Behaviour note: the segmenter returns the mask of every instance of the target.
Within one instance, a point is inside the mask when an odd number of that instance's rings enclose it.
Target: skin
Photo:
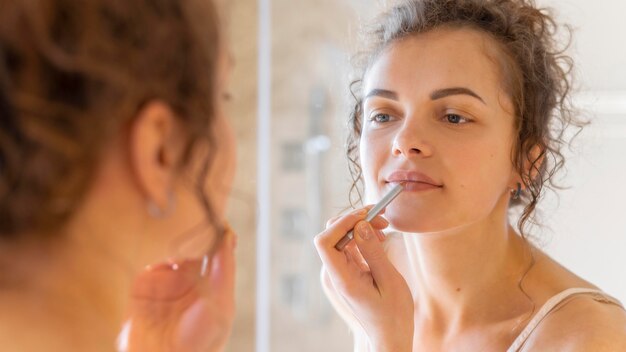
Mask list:
[[[153,101],[139,112],[128,130],[121,129],[118,135],[108,142],[91,185],[82,204],[65,227],[49,241],[27,241],[0,247],[2,265],[12,269],[9,277],[2,277],[2,281],[12,283],[0,290],[0,344],[4,349],[16,351],[111,351],[124,321],[132,321],[128,342],[128,351],[222,351],[230,333],[234,314],[234,258],[235,236],[229,229],[210,262],[205,275],[200,277],[202,252],[212,245],[216,235],[209,225],[196,232],[194,245],[203,251],[179,253],[172,248],[185,231],[195,227],[207,218],[192,186],[208,146],[200,146],[187,167],[179,167],[186,138],[180,120],[164,102]],[[218,222],[224,223],[228,196],[234,174],[235,151],[234,136],[226,117],[223,87],[227,87],[229,69],[227,56],[223,50],[218,77],[219,97],[215,97],[218,112],[213,124],[216,151],[209,176],[205,179],[205,191],[211,201]],[[151,216],[147,209],[150,202],[162,210],[161,216]]]
[[[422,172],[431,179],[417,191],[415,182],[387,207],[385,215],[392,228],[409,234],[388,239],[385,247],[378,241],[363,241],[357,234],[355,250],[347,254],[334,251],[334,243],[359,220],[352,215],[341,217],[315,240],[324,265],[322,280],[326,291],[334,305],[355,333],[355,351],[392,351],[502,351],[507,349],[526,324],[533,312],[555,294],[572,287],[593,287],[520,238],[507,221],[511,191],[521,179],[511,163],[514,131],[513,105],[502,84],[502,72],[497,64],[498,46],[490,37],[474,29],[436,29],[403,39],[388,46],[369,69],[364,80],[363,126],[360,151],[367,200],[371,203],[381,198],[390,188],[390,175],[397,170]],[[626,316],[620,307],[595,302],[584,295],[571,300],[544,320],[524,347],[524,351],[541,350],[577,351],[613,351],[626,349]],[[523,280],[523,287],[530,299],[519,288],[520,280],[531,264],[533,257],[536,262]],[[364,260],[369,267],[356,265]]]

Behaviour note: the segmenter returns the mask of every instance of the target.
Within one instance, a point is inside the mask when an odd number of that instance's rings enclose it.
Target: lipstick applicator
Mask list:
[[[365,221],[369,222],[382,212],[383,209],[404,190],[404,184],[405,183],[401,182],[394,187],[373,207],[369,210],[366,216]],[[352,229],[347,234],[338,241],[335,247],[338,251],[342,251],[347,244],[355,237]]]

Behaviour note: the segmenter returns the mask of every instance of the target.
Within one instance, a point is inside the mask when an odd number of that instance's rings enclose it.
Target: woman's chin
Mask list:
[[[429,234],[450,234],[457,233],[475,225],[477,221],[473,221],[465,219],[442,219],[442,218],[418,216],[407,214],[399,214],[395,212],[390,212],[384,215],[390,224],[388,229],[406,233]]]
[[[414,212],[406,212],[394,207],[389,207],[385,212],[384,216],[390,223],[389,229],[402,232],[427,234],[430,233],[442,233],[451,231],[462,228],[472,222],[464,219],[452,219],[439,216],[441,214],[424,214],[426,213],[417,214]]]
[[[390,229],[402,232],[417,233],[424,233],[437,232],[442,230],[446,227],[438,226],[430,221],[426,221],[422,219],[416,217],[406,216],[402,216],[401,214],[392,213],[388,214],[385,214],[385,218],[389,221],[390,225]]]

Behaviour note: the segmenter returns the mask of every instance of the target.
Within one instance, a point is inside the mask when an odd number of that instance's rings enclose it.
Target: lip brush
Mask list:
[[[404,183],[399,183],[388,193],[373,207],[369,210],[366,216],[365,221],[369,222],[372,220],[394,199],[404,190]],[[353,230],[350,230],[346,235],[339,240],[335,246],[336,249],[340,251],[354,238]]]

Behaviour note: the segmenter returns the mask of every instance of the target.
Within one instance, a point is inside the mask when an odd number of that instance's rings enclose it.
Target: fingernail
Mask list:
[[[177,266],[178,265],[174,262],[169,260],[168,261],[155,264],[150,264],[145,266],[144,269],[146,271],[157,271],[172,270],[175,265]]]
[[[358,231],[357,231],[359,235],[363,240],[367,240],[371,238],[373,234],[373,231],[370,225],[366,222],[361,222],[357,225],[358,227]]]
[[[168,258],[167,262],[169,265],[169,269],[174,270],[172,271],[176,271],[178,270],[180,265],[179,264],[174,258]]]
[[[388,226],[390,224],[389,221],[382,217],[380,217],[380,218],[385,225],[386,226]]]
[[[200,276],[204,277],[206,274],[206,273],[208,266],[209,259],[208,254],[205,254],[202,259],[201,269],[200,274]]]

